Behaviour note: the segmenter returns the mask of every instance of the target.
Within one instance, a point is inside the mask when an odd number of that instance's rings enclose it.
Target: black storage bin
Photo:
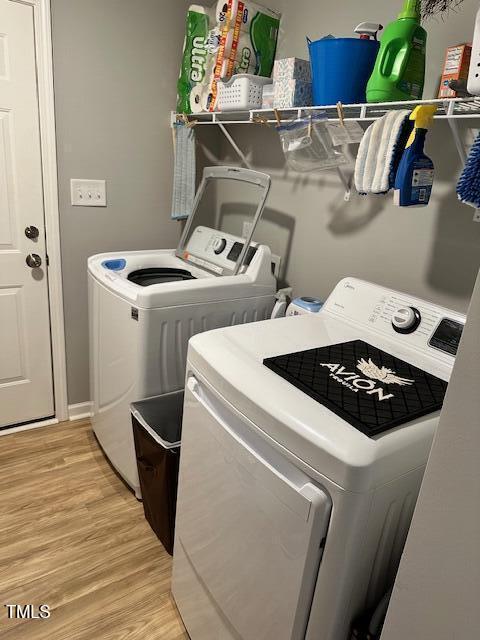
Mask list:
[[[131,408],[135,446],[145,517],[169,554],[173,554],[175,516],[179,466],[181,430],[184,391],[182,390],[132,403]]]

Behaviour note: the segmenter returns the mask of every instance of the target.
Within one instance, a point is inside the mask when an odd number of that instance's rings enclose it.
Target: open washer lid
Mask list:
[[[202,181],[196,195],[192,212],[188,219],[177,249],[175,255],[187,264],[199,266],[217,275],[237,275],[244,264],[248,263],[254,233],[262,215],[271,185],[271,178],[266,174],[251,170],[233,167],[208,167],[204,169]],[[221,230],[213,240],[216,244],[211,247],[211,259],[205,260],[205,249],[201,239],[201,233],[205,228],[220,229],[224,212],[217,209],[218,192],[221,188],[223,194],[228,188],[228,195],[240,201],[232,204],[228,214],[237,214],[237,207],[243,222],[247,222],[251,215],[251,220],[249,234],[243,245],[229,247],[228,258],[225,253],[229,233],[223,239]],[[209,221],[204,220],[206,215],[210,217]]]

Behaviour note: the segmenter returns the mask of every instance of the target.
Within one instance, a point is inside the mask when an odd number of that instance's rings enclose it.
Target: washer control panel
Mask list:
[[[213,242],[213,248],[214,252],[216,255],[220,255],[225,249],[227,245],[227,241],[225,238],[221,237],[217,237]]]
[[[207,227],[200,226],[195,229],[191,236],[183,256],[187,260],[192,263],[205,268],[219,275],[223,275],[224,271],[232,271],[237,261],[244,246],[244,242],[241,238],[219,231],[214,230]],[[252,242],[252,246],[249,248],[245,262],[247,266],[250,264],[258,249],[258,244]]]
[[[324,311],[341,317],[356,324],[362,324],[368,329],[377,331],[399,341],[404,340],[416,348],[430,353],[435,350],[449,356],[456,356],[465,321],[465,316],[416,298],[369,283],[352,278],[346,278],[340,282],[329,297],[324,307]]]

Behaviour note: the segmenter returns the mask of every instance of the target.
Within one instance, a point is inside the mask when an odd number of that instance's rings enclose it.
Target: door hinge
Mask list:
[[[49,264],[49,257],[47,253],[46,255],[46,265],[48,268]]]

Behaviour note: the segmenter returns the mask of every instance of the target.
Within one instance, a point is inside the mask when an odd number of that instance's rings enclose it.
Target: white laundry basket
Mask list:
[[[218,82],[218,94],[217,109],[220,111],[236,111],[256,109],[261,108],[262,104],[263,86],[272,82],[271,78],[264,77],[248,74],[240,74],[232,76],[228,81],[222,80]]]

